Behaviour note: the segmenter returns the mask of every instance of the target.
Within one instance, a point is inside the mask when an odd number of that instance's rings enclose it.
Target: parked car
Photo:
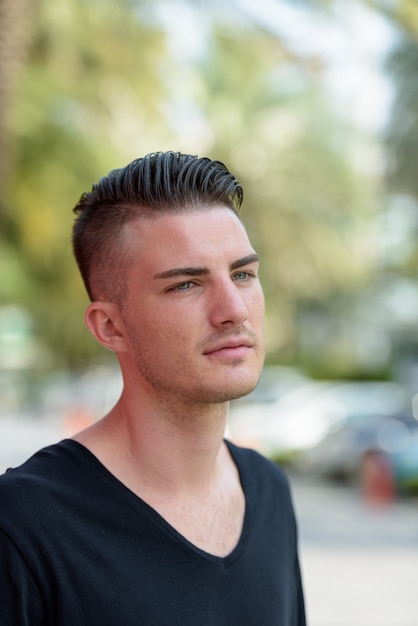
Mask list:
[[[391,454],[391,463],[394,482],[399,493],[413,494],[418,495],[418,421],[410,433],[410,437],[406,445],[401,449]]]
[[[251,393],[247,395],[232,401],[231,406],[233,410],[242,406],[246,406],[259,403],[260,405],[271,404],[275,402],[290,392],[300,388],[308,383],[312,380],[295,367],[285,366],[270,366],[264,366],[259,382],[256,387]]]
[[[229,422],[229,433],[232,439],[243,445],[254,446],[268,456],[279,459],[295,458],[319,445],[333,426],[339,424],[350,415],[358,414],[369,415],[393,415],[399,413],[405,405],[406,400],[404,391],[396,383],[375,382],[323,381],[319,382],[303,380],[297,385],[281,391],[268,402],[257,401],[246,403],[239,403],[231,406]]]
[[[337,420],[330,428],[318,444],[308,451],[303,460],[305,468],[318,475],[330,478],[344,480],[360,479],[366,458],[370,458],[370,454],[385,456],[388,463],[392,463],[391,457],[405,450],[409,445],[414,432],[417,428],[418,424],[410,412],[392,412],[388,409],[384,412],[358,412],[349,413],[341,419]]]

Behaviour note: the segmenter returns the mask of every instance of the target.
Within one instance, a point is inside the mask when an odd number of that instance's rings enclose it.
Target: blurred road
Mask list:
[[[300,548],[309,626],[418,626],[418,499],[392,501],[378,508],[364,501],[360,489],[324,484],[305,478],[291,476],[295,505],[299,522]]]
[[[309,626],[418,626],[418,499],[396,500],[379,509],[373,508],[364,501],[359,490],[351,487],[339,487],[292,474],[290,477],[299,524],[300,548]],[[10,419],[2,417],[0,421],[0,473],[24,460],[36,450],[69,434],[59,422],[17,418]]]
[[[7,417],[0,417],[0,474],[5,472],[8,467],[16,466],[24,461],[33,453],[46,445],[56,442],[64,437],[64,430],[61,422],[53,420],[41,420],[35,417],[30,417],[26,418],[15,416],[11,418]]]

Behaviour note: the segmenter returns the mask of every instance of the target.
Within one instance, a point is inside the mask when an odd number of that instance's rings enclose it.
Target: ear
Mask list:
[[[117,305],[106,301],[94,301],[88,306],[85,312],[85,323],[90,332],[97,341],[106,348],[112,351],[117,352],[123,351],[125,347],[124,335],[122,331],[123,326]]]

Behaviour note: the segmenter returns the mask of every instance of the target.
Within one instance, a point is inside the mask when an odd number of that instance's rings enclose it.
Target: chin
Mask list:
[[[243,397],[251,393],[255,388],[259,379],[259,375],[255,378],[253,377],[232,382],[228,385],[226,384],[220,385],[213,395],[218,399],[214,402],[226,402]]]

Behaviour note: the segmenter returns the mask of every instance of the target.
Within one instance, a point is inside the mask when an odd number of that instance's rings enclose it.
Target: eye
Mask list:
[[[168,291],[176,292],[177,291],[185,291],[189,290],[194,287],[194,283],[190,281],[185,281],[183,282],[178,284],[171,287]]]
[[[254,277],[254,274],[250,272],[246,271],[242,271],[238,272],[233,275],[233,279],[236,280],[241,281],[245,281],[250,279]]]

